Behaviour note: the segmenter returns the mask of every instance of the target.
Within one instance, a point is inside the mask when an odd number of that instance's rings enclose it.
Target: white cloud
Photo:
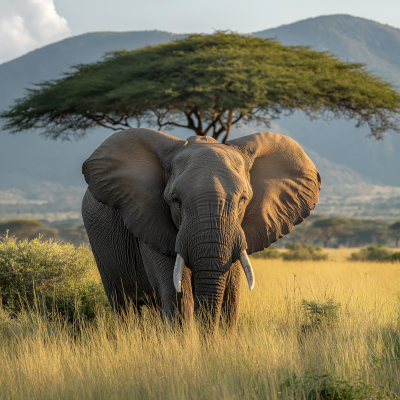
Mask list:
[[[53,0],[0,0],[0,63],[5,62],[22,55],[27,52],[55,41],[62,39],[71,35],[71,31],[65,18],[57,14]]]

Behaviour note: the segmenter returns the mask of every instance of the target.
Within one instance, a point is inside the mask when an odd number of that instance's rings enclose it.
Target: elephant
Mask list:
[[[254,273],[248,255],[266,248],[287,234],[307,217],[317,204],[321,185],[321,177],[314,165],[299,144],[289,137],[269,132],[257,133],[220,143],[208,136],[194,136],[184,140],[150,129],[133,128],[116,132],[104,141],[83,164],[82,171],[88,187],[82,202],[82,214],[85,227],[106,294],[114,309],[124,311],[130,302],[139,313],[143,306],[151,304],[167,319],[179,315],[189,319],[207,309],[211,316],[211,321],[218,321],[223,315],[232,327],[237,323],[240,299],[241,271],[243,269],[251,291],[255,283]]]

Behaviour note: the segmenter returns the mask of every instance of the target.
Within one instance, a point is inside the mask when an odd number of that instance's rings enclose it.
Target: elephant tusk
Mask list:
[[[181,281],[185,262],[178,252],[177,255],[173,273],[173,278],[175,289],[179,292],[181,292]]]
[[[240,257],[240,261],[247,279],[249,286],[250,291],[254,288],[255,282],[255,278],[252,266],[246,251],[243,251],[243,252]]]

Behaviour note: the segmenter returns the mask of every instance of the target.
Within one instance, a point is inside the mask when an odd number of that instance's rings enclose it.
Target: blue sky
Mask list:
[[[66,18],[74,34],[100,30],[141,30],[158,29],[177,33],[196,32],[211,32],[215,29],[230,29],[242,32],[253,32],[293,22],[315,16],[331,14],[349,14],[374,20],[400,28],[400,0],[336,0],[332,1],[320,0],[233,0],[229,1],[217,0],[114,0],[110,1],[98,0],[55,0],[56,8],[60,15]]]
[[[233,0],[229,1],[219,0],[120,0],[0,0],[0,63],[11,60],[37,48],[73,35],[96,31],[162,30],[177,33],[202,32],[211,32],[215,30],[232,30],[245,33],[258,31],[316,16],[334,14],[348,14],[365,18],[400,28],[400,0],[337,0],[333,1],[317,0],[277,0],[273,1],[263,0]]]

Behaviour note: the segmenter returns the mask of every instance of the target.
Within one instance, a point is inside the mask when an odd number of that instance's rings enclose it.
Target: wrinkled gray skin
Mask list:
[[[264,187],[252,187],[250,175],[254,150],[245,151],[235,145],[233,140],[231,145],[220,144],[212,139],[195,137],[184,141],[174,141],[172,150],[154,150],[160,158],[164,174],[164,184],[159,191],[152,189],[147,196],[160,196],[153,203],[165,208],[174,226],[169,228],[174,233],[163,236],[164,222],[160,220],[160,226],[149,227],[149,222],[141,224],[141,215],[152,218],[145,201],[141,206],[139,195],[124,203],[119,200],[109,200],[110,196],[126,197],[123,193],[115,195],[123,183],[110,184],[112,177],[105,184],[97,178],[97,167],[91,167],[94,162],[102,163],[103,154],[109,149],[91,156],[96,160],[84,163],[84,171],[89,187],[83,199],[82,212],[84,222],[105,290],[110,302],[119,310],[126,309],[126,300],[131,301],[138,310],[150,301],[169,318],[182,311],[189,318],[201,309],[201,304],[210,310],[216,321],[223,312],[231,325],[235,325],[238,317],[242,268],[239,259],[242,252],[250,247],[249,253],[260,250],[279,238],[307,216],[312,204],[306,211],[300,210],[290,223],[271,239],[266,231],[262,242],[249,245],[245,236],[251,237],[252,225],[263,218],[252,211],[248,217],[245,234],[242,224],[254,191],[262,191]],[[179,253],[185,261],[181,294],[176,291],[173,280],[175,253]],[[156,141],[158,137],[149,139],[139,130],[132,130],[133,140],[139,135],[142,140]],[[132,213],[132,217],[125,212],[130,202],[136,204],[136,197],[139,204]],[[103,169],[107,174],[115,167],[108,167]],[[175,240],[175,249],[166,243]],[[137,157],[146,157],[146,150]],[[158,212],[154,212],[154,219],[158,220]],[[280,192],[276,198],[283,198]],[[318,191],[312,186],[313,193]]]
[[[201,227],[207,225],[211,232],[211,217],[198,215],[197,220],[200,225],[187,227],[193,234],[182,242],[182,246],[193,247],[188,264],[191,268],[185,267],[182,278],[182,291],[177,293],[172,280],[175,257],[161,254],[139,240],[126,228],[119,212],[95,200],[88,189],[83,201],[82,212],[88,235],[105,290],[111,304],[119,311],[126,310],[125,299],[131,301],[138,310],[150,302],[169,317],[173,316],[176,311],[185,311],[186,316],[190,319],[191,313],[199,308],[199,298],[203,297],[209,306],[218,314],[222,308],[227,310],[228,320],[236,324],[240,296],[241,270],[240,262],[232,259],[232,251],[238,232],[229,232],[229,225],[233,223],[232,218],[214,216],[215,231],[212,235],[216,242],[214,246],[206,240]],[[222,225],[226,226],[226,232],[220,232],[218,227]],[[203,247],[212,247],[211,252]],[[202,218],[207,220],[200,223]]]

